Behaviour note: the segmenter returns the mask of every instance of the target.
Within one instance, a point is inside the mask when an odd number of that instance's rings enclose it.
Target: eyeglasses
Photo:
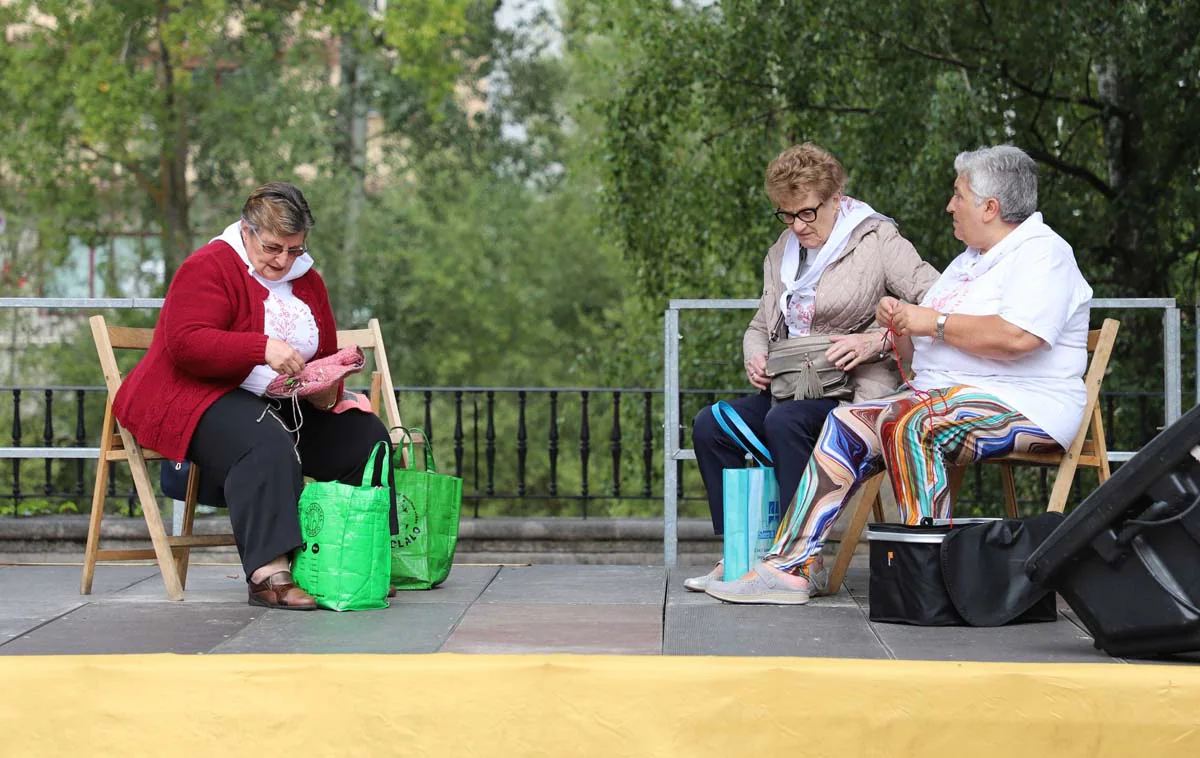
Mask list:
[[[778,207],[773,215],[782,223],[787,226],[792,226],[797,219],[807,224],[813,223],[816,219],[821,206],[816,207],[800,209],[794,212],[785,211]]]
[[[276,256],[286,251],[289,256],[293,258],[297,258],[310,252],[306,244],[298,247],[290,247],[286,248],[281,245],[264,243],[254,226],[247,223],[247,226],[255,237],[264,253],[272,257]]]

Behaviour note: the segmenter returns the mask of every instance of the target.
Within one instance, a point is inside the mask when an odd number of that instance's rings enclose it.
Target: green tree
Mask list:
[[[189,169],[198,173],[200,184],[232,184],[237,168],[224,163],[234,142],[261,153],[270,142],[270,127],[285,111],[276,99],[247,96],[264,90],[263,80],[279,75],[286,40],[295,35],[290,15],[298,3],[258,4],[219,0],[197,3],[157,1],[85,4],[40,0],[14,3],[9,16],[33,20],[14,44],[7,46],[0,81],[5,101],[3,158],[18,189],[39,201],[43,217],[63,231],[93,226],[155,228],[162,234],[164,262],[168,277],[192,249],[194,187],[189,180]],[[50,235],[50,249],[63,241],[63,234]],[[238,87],[244,78],[256,78],[255,86]]]
[[[1026,148],[1043,166],[1041,206],[1048,219],[1075,247],[1082,267],[1100,296],[1175,296],[1192,301],[1198,242],[1200,144],[1193,137],[1200,125],[1200,18],[1194,2],[1128,3],[1054,3],[1030,11],[1025,3],[992,0],[965,5],[933,0],[827,4],[757,0],[698,3],[569,1],[567,5],[574,51],[604,69],[613,86],[591,104],[605,120],[605,194],[608,217],[645,293],[653,298],[755,294],[761,255],[776,233],[761,186],[764,166],[783,146],[808,139],[833,149],[848,167],[849,191],[896,218],[923,255],[941,267],[960,250],[942,213],[953,177],[952,160],[957,151],[1007,141]],[[1136,360],[1142,376],[1152,376],[1158,357],[1153,340],[1142,340]]]

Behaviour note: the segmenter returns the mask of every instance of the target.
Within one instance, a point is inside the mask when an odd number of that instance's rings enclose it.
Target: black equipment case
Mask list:
[[[1158,435],[1079,505],[1025,563],[1025,571],[1036,584],[1059,592],[1094,637],[1095,645],[1114,656],[1140,657],[1200,650],[1200,445],[1200,405]]]

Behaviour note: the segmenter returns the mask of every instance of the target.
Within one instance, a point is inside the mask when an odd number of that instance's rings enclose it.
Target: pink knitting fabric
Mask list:
[[[300,373],[294,376],[278,375],[267,387],[266,396],[275,398],[304,397],[323,392],[336,385],[348,375],[361,371],[365,365],[365,356],[361,348],[354,346],[345,348],[329,356],[309,362]]]

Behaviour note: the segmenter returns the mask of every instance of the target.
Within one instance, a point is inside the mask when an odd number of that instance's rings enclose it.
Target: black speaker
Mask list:
[[[1029,558],[1024,567],[1031,581],[1060,593],[1090,632],[1097,647],[1114,656],[1147,657],[1200,650],[1200,405],[1155,437],[1080,504]]]

